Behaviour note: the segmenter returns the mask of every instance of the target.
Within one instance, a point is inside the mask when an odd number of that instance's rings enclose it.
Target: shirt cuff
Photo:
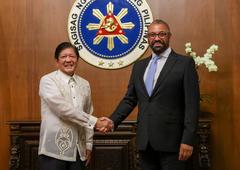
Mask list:
[[[90,114],[88,124],[88,128],[93,129],[94,128],[96,123],[98,119],[98,118],[95,117],[91,115]]]
[[[86,149],[89,150],[93,151],[92,150],[92,146],[93,147],[92,143],[87,143],[86,145]]]

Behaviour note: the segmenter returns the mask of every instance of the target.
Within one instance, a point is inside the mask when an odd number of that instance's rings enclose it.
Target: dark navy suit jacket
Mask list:
[[[136,135],[137,145],[139,150],[145,150],[148,143],[149,142],[154,149],[159,151],[174,152],[178,152],[181,143],[193,145],[196,134],[196,130],[198,122],[199,108],[199,103],[200,99],[199,94],[199,89],[198,76],[195,67],[194,60],[190,57],[179,55],[172,50],[159,76],[153,92],[149,97],[146,89],[143,78],[146,68],[152,56],[136,62],[133,67],[131,76],[126,94],[116,109],[110,117],[114,121],[115,128],[129,115],[136,105],[138,105],[137,130]]]

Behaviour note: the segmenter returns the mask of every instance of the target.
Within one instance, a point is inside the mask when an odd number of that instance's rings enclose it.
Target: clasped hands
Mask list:
[[[113,121],[110,119],[106,117],[101,117],[99,118],[98,119],[96,123],[95,128],[95,129],[99,131],[100,132],[105,133],[113,130],[114,126]]]

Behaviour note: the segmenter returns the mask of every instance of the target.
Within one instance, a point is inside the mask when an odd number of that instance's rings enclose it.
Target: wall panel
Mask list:
[[[167,21],[170,25],[173,34],[171,45],[176,51],[184,54],[184,44],[190,40],[195,51],[202,56],[207,48],[213,43],[217,43],[220,47],[214,58],[220,68],[218,72],[209,74],[207,70],[203,68],[199,69],[201,88],[201,92],[207,93],[212,96],[211,103],[206,103],[202,104],[202,110],[212,112],[212,129],[213,157],[212,162],[213,170],[239,170],[240,164],[238,160],[240,156],[240,150],[239,146],[240,138],[238,134],[240,127],[240,118],[239,114],[240,110],[240,81],[239,74],[240,54],[239,50],[240,38],[239,28],[240,26],[240,2],[237,0],[222,0],[221,3],[216,0],[147,0],[150,6],[155,18],[161,18]],[[55,47],[59,42],[68,40],[67,31],[67,21],[68,15],[74,0],[23,0],[19,1],[11,0],[6,1],[0,0],[0,83],[0,136],[2,142],[0,146],[0,169],[8,169],[8,163],[9,133],[8,128],[5,123],[9,120],[40,120],[40,115],[38,89],[39,80],[41,76],[55,69],[55,65],[53,57]],[[110,71],[99,69],[88,64],[80,59],[78,74],[89,80],[92,89],[92,93],[96,116],[108,116],[114,109],[124,94],[127,86],[132,66],[127,67],[123,69]],[[136,109],[128,119],[136,119]],[[149,49],[143,57],[147,57],[150,53]]]

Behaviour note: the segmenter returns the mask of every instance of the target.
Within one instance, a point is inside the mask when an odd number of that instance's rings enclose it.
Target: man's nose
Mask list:
[[[155,41],[161,40],[160,36],[158,35],[156,36],[155,37]]]
[[[66,56],[65,60],[67,61],[71,61],[71,57],[70,56]]]

